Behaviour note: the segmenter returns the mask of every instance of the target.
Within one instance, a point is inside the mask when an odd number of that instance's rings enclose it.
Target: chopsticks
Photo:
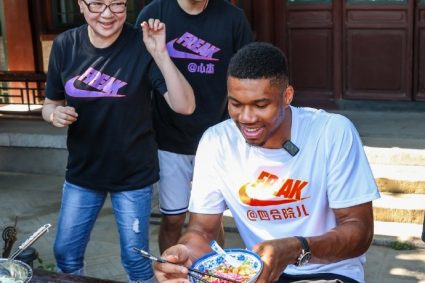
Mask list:
[[[230,282],[237,283],[241,283],[239,281],[222,276],[220,276],[210,272],[206,272],[190,267],[182,265],[172,262],[165,260],[166,259],[156,257],[145,251],[144,250],[133,247],[134,250],[140,253],[143,257],[148,258],[154,261],[162,263],[169,263],[174,265],[181,266],[186,268],[190,271],[201,275],[206,276],[212,277]],[[205,280],[196,276],[195,277],[202,282],[209,282]]]
[[[51,226],[51,224],[46,224],[41,227],[34,233],[24,242],[18,247],[18,248],[12,255],[8,257],[9,260],[13,260],[27,248],[30,246],[43,235],[48,232],[48,230]]]
[[[203,279],[201,275],[196,275],[196,273],[192,272],[190,272],[189,275],[191,277],[197,280],[198,280],[198,282],[206,283],[210,283],[210,282],[204,279]]]

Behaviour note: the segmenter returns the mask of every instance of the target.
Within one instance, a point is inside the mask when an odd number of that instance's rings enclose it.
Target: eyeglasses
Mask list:
[[[122,13],[126,11],[127,3],[128,2],[115,2],[108,5],[104,3],[100,2],[92,2],[88,3],[84,0],[82,0],[86,5],[91,13],[103,13],[108,7],[112,13]]]

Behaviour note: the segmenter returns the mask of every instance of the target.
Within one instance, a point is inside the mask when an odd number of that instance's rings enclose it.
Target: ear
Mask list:
[[[284,90],[283,96],[284,106],[285,108],[289,106],[291,103],[293,99],[294,95],[294,89],[291,85],[287,85],[289,86]]]
[[[79,0],[77,1],[80,9],[80,13],[83,14],[84,12],[83,7],[83,3],[82,5],[81,0]]]

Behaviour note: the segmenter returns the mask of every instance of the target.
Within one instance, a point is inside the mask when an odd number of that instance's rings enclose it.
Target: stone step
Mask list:
[[[423,123],[425,116],[424,110],[415,111],[408,109],[397,111],[393,110],[373,109],[369,110],[365,109],[356,109],[348,110],[334,111],[345,116],[351,120],[356,127],[360,135],[364,145],[372,147],[389,148],[414,149],[425,150],[425,123]],[[369,104],[371,100],[366,103]]]
[[[411,183],[410,187],[416,187],[422,193],[424,185],[421,181],[425,180],[425,149],[421,150],[417,149],[387,148],[372,147],[366,146],[364,148],[368,159],[374,172],[375,177],[381,186],[393,187],[394,182],[386,186],[389,180],[400,181]],[[66,150],[66,130],[54,128],[46,123],[38,121],[18,121],[13,124],[0,123],[1,128],[0,135],[0,147],[33,148],[56,149]],[[408,190],[408,192],[413,192],[413,190]],[[35,133],[38,129],[39,133]]]
[[[414,194],[416,193],[421,194],[425,194],[424,182],[423,181],[413,182],[411,181],[397,180],[382,178],[375,178],[378,187],[381,192],[397,193],[401,193]]]
[[[66,140],[67,128],[56,128],[46,122],[38,120],[7,120],[0,120],[0,146],[9,147],[47,148],[66,149]]]
[[[376,221],[393,222],[403,223],[422,224],[425,214],[425,194],[403,194],[381,193],[381,198],[373,202],[374,218]]]
[[[0,120],[0,170],[5,171],[38,174],[57,175],[63,175],[65,170],[67,157],[68,153],[66,149],[66,129],[53,127],[47,123],[38,119],[26,120],[12,120],[8,119]]]
[[[381,198],[373,202],[374,218],[375,221],[381,223],[379,227],[391,228],[390,224],[386,225],[385,223],[407,224],[407,228],[415,227],[415,232],[422,228],[423,220],[425,216],[425,194],[397,194],[381,193]],[[224,219],[225,226],[228,227],[227,230],[232,231],[235,229],[232,221],[232,216],[229,210],[226,210],[224,214],[226,217]],[[153,204],[152,211],[154,215],[159,216],[160,214],[157,204]],[[420,238],[420,232],[414,234],[416,238]],[[407,230],[406,233],[413,234]],[[157,188],[154,193],[157,194]],[[396,230],[392,233],[398,233]]]
[[[381,192],[399,193],[418,194],[425,194],[425,165],[399,165],[377,164],[371,163],[371,168],[377,184]]]
[[[411,133],[409,138],[412,142],[411,147],[396,147],[385,144],[397,144],[396,140],[401,139],[397,137],[397,133],[393,133],[394,136],[388,136],[388,133],[382,136],[373,136],[367,131],[375,132],[381,130],[384,126],[378,128],[369,129],[362,124],[358,126],[367,128],[360,132],[364,144],[364,148],[370,163],[396,165],[425,165],[425,139],[420,136],[415,136]],[[22,119],[4,119],[0,119],[0,146],[16,146],[47,147],[58,147],[63,148],[65,145],[66,134],[67,130],[65,128],[61,129],[56,128],[39,119],[26,120]],[[359,117],[363,117],[364,113],[356,113]],[[400,131],[404,128],[403,126]]]
[[[406,223],[389,222],[374,220],[374,231],[373,244],[378,245],[387,246],[391,246],[398,242],[399,243],[406,243],[411,245],[417,248],[425,249],[425,243],[421,240],[422,228],[422,224]],[[238,233],[233,217],[230,211],[226,209],[223,219],[225,232]]]
[[[0,119],[0,146],[42,147],[45,148],[65,148],[66,133],[67,129],[61,129],[53,127],[49,124],[39,119],[26,120],[20,119],[4,119]],[[361,131],[364,148],[370,163],[374,164],[403,165],[421,165],[425,166],[425,140],[420,137],[410,137],[415,144],[409,148],[403,147],[385,146],[383,141],[389,141],[386,143],[399,139],[395,132],[394,137],[386,135],[383,137],[374,137],[365,130]],[[370,139],[378,139],[383,140],[371,146]],[[355,113],[360,117],[365,116],[361,113]],[[379,131],[382,127],[378,129],[373,128],[373,132]]]
[[[378,221],[374,221],[374,233],[373,244],[377,245],[392,246],[395,242],[402,243],[408,243],[412,245],[417,248],[425,249],[425,243],[421,240],[422,230],[422,224],[404,223],[392,222]]]
[[[415,194],[425,194],[425,146],[420,150],[421,144],[412,149],[396,147],[387,148],[371,146],[369,142],[364,148],[372,168],[375,179],[382,193],[393,193],[397,198],[392,199],[389,205],[380,205],[385,201],[380,199],[374,207],[376,220],[413,223],[420,223],[423,216],[423,207],[411,208],[411,201],[400,201],[400,199],[411,199],[411,196],[400,197],[400,193]],[[42,121],[32,120],[17,120],[12,123],[6,120],[0,120],[0,170],[15,172],[61,175],[64,171],[67,156],[66,145],[66,129],[58,129]],[[403,206],[395,205],[393,203],[403,203]],[[383,199],[388,198],[383,194]],[[370,132],[368,137],[370,140]]]
[[[391,148],[380,147],[364,146],[364,149],[370,164],[398,165],[421,166],[425,166],[425,144],[424,147],[420,149],[409,148],[389,147]]]

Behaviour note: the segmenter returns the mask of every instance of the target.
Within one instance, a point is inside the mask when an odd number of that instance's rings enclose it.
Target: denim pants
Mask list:
[[[90,238],[90,234],[100,211],[104,204],[107,194],[106,192],[95,191],[75,185],[65,181],[63,188],[63,193],[61,207],[57,227],[57,232],[54,247],[54,253],[58,270],[66,273],[79,274],[84,274],[84,255]],[[152,185],[144,188],[129,191],[115,192],[110,193],[111,200],[119,235],[121,250],[121,259],[123,266],[127,273],[130,281],[149,281],[153,276],[153,272],[150,260],[145,259],[132,249],[135,247],[149,251],[149,221],[151,209],[152,191]]]

